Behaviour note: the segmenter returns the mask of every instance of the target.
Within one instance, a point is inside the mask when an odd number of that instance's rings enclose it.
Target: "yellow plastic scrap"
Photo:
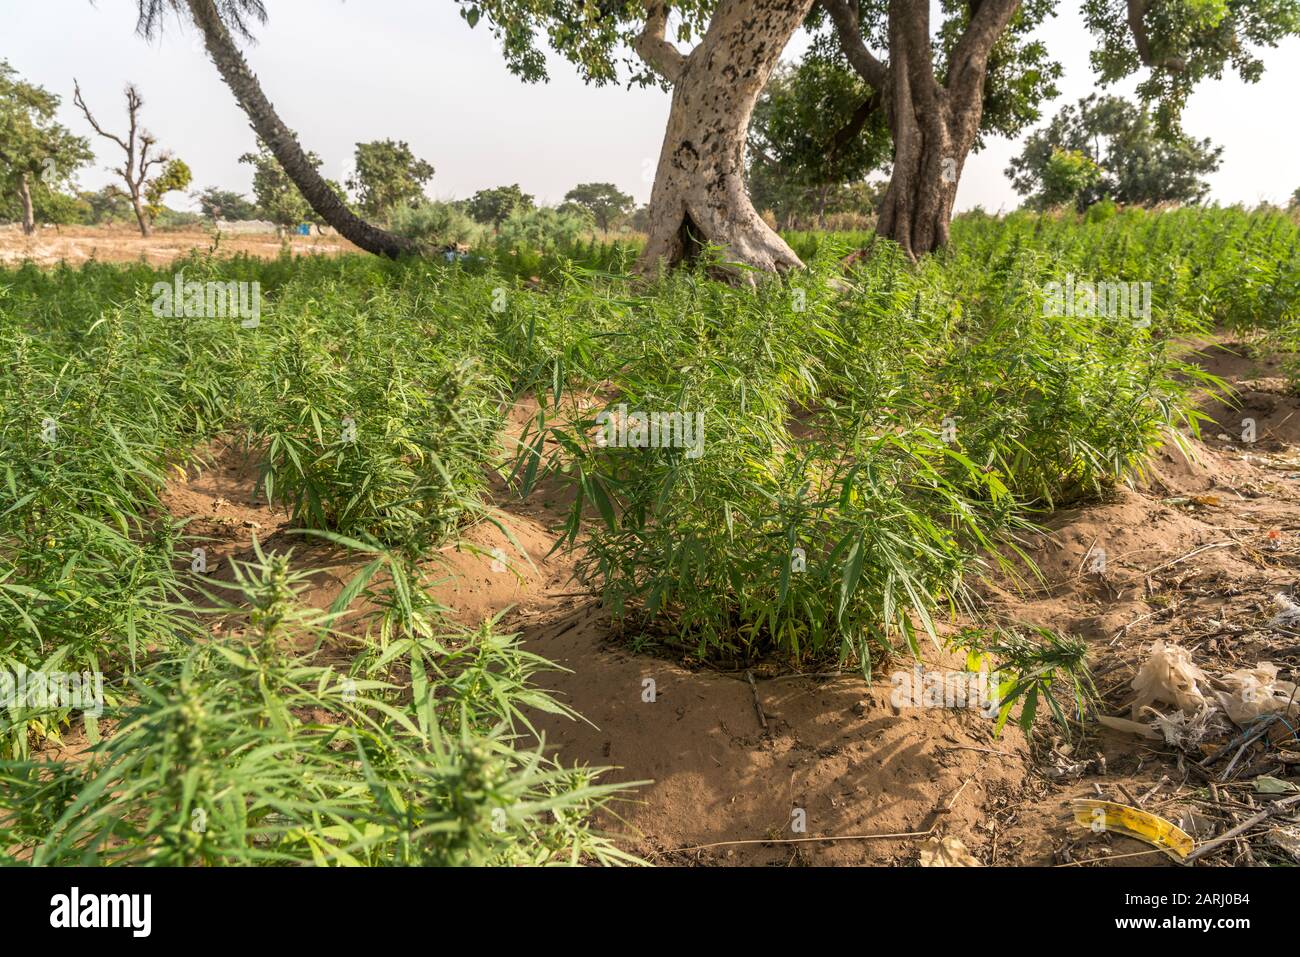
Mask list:
[[[1194,840],[1190,835],[1168,820],[1137,808],[1105,800],[1082,798],[1072,801],[1075,822],[1096,832],[1111,831],[1146,842],[1181,861],[1193,850]]]

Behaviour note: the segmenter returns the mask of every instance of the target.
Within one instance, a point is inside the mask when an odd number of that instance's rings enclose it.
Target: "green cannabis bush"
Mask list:
[[[970,610],[970,583],[1015,549],[1015,534],[1047,509],[1096,497],[1138,472],[1155,447],[1197,427],[1196,393],[1224,386],[1184,362],[1188,342],[1217,326],[1266,337],[1296,352],[1300,274],[1296,222],[1279,211],[1201,208],[1156,213],[1122,208],[1103,218],[1029,214],[959,216],[950,248],[915,265],[882,240],[847,273],[839,259],[873,237],[819,232],[789,235],[809,268],[750,288],[715,279],[718,253],[652,284],[629,281],[635,242],[600,242],[559,222],[521,221],[473,260],[189,256],[164,270],[142,264],[0,269],[0,669],[102,673],[103,715],[58,702],[9,701],[0,712],[0,846],[21,862],[274,863],[340,864],[621,862],[625,858],[590,826],[591,813],[615,795],[590,770],[562,768],[542,757],[528,714],[562,708],[532,685],[542,663],[495,628],[453,629],[425,584],[428,557],[491,513],[490,473],[509,474],[522,494],[566,485],[573,501],[558,547],[578,547],[580,571],[633,640],[728,662],[833,660],[867,669],[882,656],[915,649],[939,618]],[[212,440],[245,442],[263,461],[259,489],[301,529],[349,551],[363,564],[331,610],[307,610],[298,599],[306,569],[267,553],[221,585],[192,570],[190,552],[203,542],[165,508],[167,478],[205,461]],[[981,644],[1026,665],[1018,699],[1052,701],[1042,665],[1072,677],[1080,650],[1061,641],[992,637]],[[159,309],[155,285],[257,283],[257,318]],[[77,730],[91,747],[83,761],[49,763],[42,746]],[[505,427],[528,401],[538,410],[519,441]],[[324,644],[349,655],[331,667],[309,649]],[[411,226],[437,234],[436,215],[415,210]],[[1077,288],[1108,291],[1078,308]]]
[[[78,762],[0,761],[0,844],[18,859],[39,865],[128,863],[162,866],[313,863],[319,865],[468,865],[630,862],[630,858],[583,824],[588,814],[618,789],[596,783],[597,770],[565,770],[517,740],[521,706],[563,708],[527,683],[543,662],[485,626],[478,635],[411,635],[384,654],[357,661],[353,673],[341,673],[287,647],[325,638],[332,616],[299,603],[308,575],[290,568],[289,555],[258,554],[258,562],[237,566],[238,601],[225,609],[243,621],[240,640],[217,639],[163,656],[132,678],[112,716],[117,729]],[[410,677],[407,684],[390,680],[400,670]]]

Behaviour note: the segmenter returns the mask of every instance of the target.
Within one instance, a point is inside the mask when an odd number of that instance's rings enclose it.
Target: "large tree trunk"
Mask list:
[[[948,92],[932,79],[929,25],[913,14],[903,17],[895,16],[891,4],[890,33],[891,71],[885,101],[895,150],[891,178],[878,210],[877,234],[895,240],[912,259],[946,245],[957,184],[970,144],[958,141],[950,113]]]
[[[946,84],[939,84],[934,71],[929,4],[905,0],[889,0],[889,63],[878,61],[864,45],[858,4],[837,0],[822,0],[836,27],[845,53],[856,70],[882,97],[894,143],[894,160],[890,182],[878,210],[877,234],[896,241],[913,260],[946,245],[957,188],[967,158],[976,141],[982,116],[984,85],[990,51],[1019,7],[1019,0],[983,0],[971,6],[970,21],[949,55]]]
[[[248,117],[255,132],[268,147],[314,211],[327,223],[354,244],[372,253],[394,257],[418,249],[414,243],[370,224],[353,214],[319,174],[292,132],[279,118],[231,37],[212,0],[186,0],[192,18],[203,34],[206,47],[223,79]]]
[[[755,104],[790,37],[811,8],[813,0],[720,0],[704,38],[687,57],[661,47],[661,60],[651,62],[674,83],[672,103],[649,206],[648,240],[637,269],[651,274],[694,257],[705,244],[722,247],[724,259],[771,272],[803,266],[797,255],[758,215],[749,198],[744,178],[746,134]]]
[[[34,208],[31,196],[28,175],[24,171],[19,178],[19,196],[22,208],[22,229],[25,235],[32,235],[35,231]]]

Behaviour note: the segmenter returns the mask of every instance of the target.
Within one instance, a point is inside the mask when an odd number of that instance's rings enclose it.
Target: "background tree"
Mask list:
[[[585,183],[576,186],[565,194],[564,200],[568,203],[572,203],[586,210],[600,229],[606,233],[616,223],[630,213],[634,205],[633,197],[619,190],[613,183]]]
[[[319,160],[314,162],[276,112],[231,36],[231,32],[251,40],[250,21],[266,22],[266,11],[262,0],[137,0],[138,14],[137,31],[148,39],[158,34],[168,10],[193,23],[202,34],[207,52],[248,118],[254,130],[316,215],[311,218],[328,224],[360,248],[381,255],[395,256],[417,250],[414,242],[384,230],[358,217],[347,205],[345,194],[319,174]]]
[[[74,224],[90,224],[92,220],[92,211],[88,203],[80,196],[61,191],[44,188],[38,185],[30,191],[31,210],[34,223],[57,225]],[[16,192],[0,193],[0,223],[14,222],[23,223],[26,209],[20,194]]]
[[[838,50],[824,34],[815,41],[813,51],[796,67],[778,67],[755,107],[748,138],[748,178],[752,198],[759,209],[771,209],[783,221],[809,217],[824,226],[825,214],[845,198],[843,184],[860,183],[870,171],[883,165],[889,156],[890,136],[878,106],[879,97],[838,57]]]
[[[111,224],[125,221],[133,217],[134,213],[129,197],[119,187],[110,184],[97,191],[80,193],[79,198],[89,206],[91,224]]]
[[[128,133],[123,137],[105,130],[95,118],[83,97],[78,84],[74,81],[74,103],[79,107],[96,134],[117,144],[126,155],[123,165],[114,169],[125,185],[142,236],[150,236],[152,225],[151,207],[157,210],[162,193],[159,189],[184,177],[182,188],[189,183],[189,170],[182,162],[178,168],[173,162],[174,158],[170,151],[155,149],[157,142],[154,136],[140,126],[140,113],[144,100],[134,84],[127,84],[125,92],[128,120]],[[150,171],[157,168],[157,176],[150,176]]]
[[[1068,150],[1055,146],[1043,167],[1039,192],[1036,196],[1034,204],[1040,208],[1069,204],[1082,210],[1091,204],[1088,196],[1102,179],[1104,171],[1086,154],[1079,150]]]
[[[634,231],[643,233],[647,231],[649,224],[649,208],[648,204],[644,204],[635,208],[629,217],[628,224],[629,228]]]
[[[911,255],[921,255],[945,244],[958,183],[967,157],[989,132],[1011,136],[1038,118],[1038,103],[1057,94],[1053,84],[1061,70],[1031,32],[1057,6],[1049,0],[940,0],[943,21],[935,35],[931,27],[931,4],[896,0],[818,0],[829,15],[847,60],[874,91],[878,89],[893,141],[894,154],[890,186],[883,203],[876,231],[897,241]],[[1091,59],[1102,83],[1110,83],[1146,68],[1151,74],[1138,88],[1144,100],[1156,102],[1163,127],[1171,128],[1197,80],[1219,75],[1230,63],[1247,83],[1259,79],[1263,64],[1252,51],[1300,32],[1300,2],[1284,0],[1084,0],[1084,17],[1098,44]]]
[[[359,210],[371,219],[385,217],[395,207],[415,207],[424,199],[424,186],[434,175],[434,167],[426,161],[415,157],[407,142],[390,140],[357,143],[355,153],[355,171],[347,181],[347,186],[356,197]]]
[[[887,187],[887,182],[880,180],[839,183],[824,189],[813,190],[788,183],[781,177],[779,168],[756,163],[751,166],[750,190],[756,207],[772,214],[780,229],[849,228],[865,228],[865,222],[852,226],[832,226],[834,216],[852,216],[861,221],[876,214]]]
[[[1173,128],[1162,128],[1148,110],[1117,97],[1089,95],[1074,106],[1064,106],[1044,128],[1031,134],[1006,171],[1018,193],[1031,197],[1031,204],[1042,205],[1066,201],[1053,196],[1053,160],[1059,151],[1083,156],[1102,171],[1076,197],[1081,209],[1105,196],[1121,204],[1148,205],[1166,202],[1198,202],[1208,193],[1209,184],[1205,177],[1220,168],[1222,147],[1215,147],[1209,139],[1196,140]]]
[[[512,213],[522,210],[531,210],[535,207],[534,196],[523,193],[518,183],[512,185],[477,191],[465,204],[466,211],[478,223],[492,226],[494,230],[499,230],[500,226]]]
[[[270,149],[264,144],[259,144],[259,152],[240,155],[239,162],[253,166],[253,190],[260,216],[284,229],[291,229],[303,223],[323,224],[324,220],[311,206]],[[321,179],[341,202],[347,201],[342,187],[336,181]],[[306,153],[305,160],[314,170],[318,170],[323,161],[314,153]]]
[[[196,195],[203,217],[210,220],[243,221],[256,219],[258,215],[256,204],[240,193],[215,187],[209,187]]]
[[[22,81],[7,61],[0,60],[0,203],[12,204],[26,234],[34,233],[37,219],[48,222],[66,222],[70,207],[75,208],[76,200],[59,191],[71,184],[76,172],[93,158],[88,140],[73,134],[53,119],[60,101],[58,96],[38,86]]]

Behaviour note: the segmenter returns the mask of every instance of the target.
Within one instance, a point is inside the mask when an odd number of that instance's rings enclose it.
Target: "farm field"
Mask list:
[[[863,865],[1146,865],[1174,863],[1166,847],[1076,822],[1075,799],[1109,800],[1174,822],[1204,849],[1202,863],[1288,863],[1289,851],[1261,828],[1214,846],[1275,787],[1295,788],[1294,681],[1300,662],[1300,415],[1295,363],[1300,225],[1281,210],[1190,209],[1086,217],[1063,213],[957,217],[951,246],[916,264],[888,246],[846,266],[868,236],[816,232],[785,235],[808,268],[748,286],[720,281],[705,262],[652,282],[627,276],[636,248],[592,240],[545,250],[500,249],[460,261],[353,255],[342,240],[179,250],[180,234],[107,242],[81,236],[0,271],[0,628],[6,670],[103,674],[102,714],[55,702],[10,710],[0,728],[0,852],[28,863]],[[1074,289],[1143,276],[1116,310]]]
[[[46,226],[33,236],[25,236],[17,226],[0,228],[0,263],[12,265],[28,262],[49,266],[65,263],[74,266],[93,260],[97,262],[134,262],[142,260],[154,265],[165,265],[196,250],[211,249],[216,238],[212,229],[188,228],[159,231],[142,238],[138,229],[128,226],[66,226]],[[284,245],[275,235],[238,235],[224,234],[215,248],[218,255],[245,255],[258,258],[276,258]],[[314,254],[328,255],[357,250],[343,237],[314,235],[308,236],[288,236],[288,247],[294,255]]]

